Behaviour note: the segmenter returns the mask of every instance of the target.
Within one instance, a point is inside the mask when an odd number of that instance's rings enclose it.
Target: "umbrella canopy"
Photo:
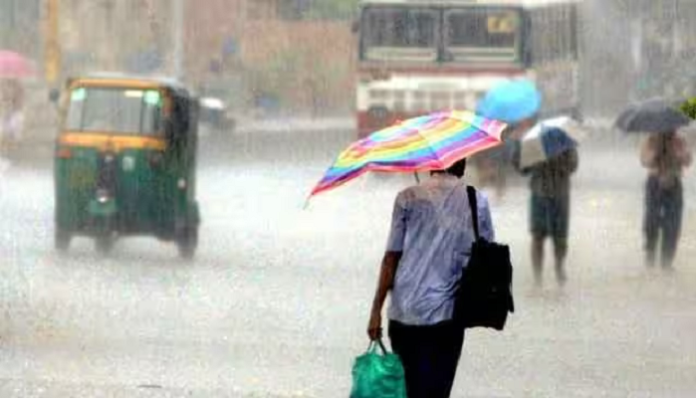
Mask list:
[[[679,109],[678,104],[664,99],[653,99],[637,104],[631,105],[620,114],[615,123],[616,127],[626,132],[630,133],[671,132],[690,124],[691,119]]]
[[[520,156],[520,168],[526,168],[541,163],[554,158],[577,146],[580,139],[584,136],[584,132],[577,122],[567,116],[543,121],[539,123],[526,134],[521,141]]]
[[[546,130],[553,128],[558,128],[564,131],[569,137],[577,142],[584,140],[587,133],[586,128],[577,120],[567,116],[558,117],[547,119],[540,121],[525,134],[525,137],[531,137],[536,136]]]
[[[502,121],[509,124],[514,124],[533,116],[538,112],[541,106],[542,98],[541,94],[536,87],[534,83],[526,79],[521,79],[517,80],[513,80],[502,83],[489,90],[484,97],[479,103],[477,109],[478,114],[484,117]]]
[[[18,53],[12,51],[0,50],[0,78],[25,78],[33,76],[35,73],[33,62]]]
[[[443,170],[453,165],[456,161],[500,144],[502,131],[507,127],[504,123],[478,116],[471,112],[461,111],[450,111],[437,113],[407,120],[373,134],[354,143],[341,153],[313,190],[310,196],[335,188],[369,171],[408,172]]]

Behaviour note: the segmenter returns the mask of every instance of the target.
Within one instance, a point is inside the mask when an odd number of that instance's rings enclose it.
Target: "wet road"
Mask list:
[[[203,219],[199,251],[194,263],[179,261],[175,246],[145,238],[121,240],[109,258],[97,257],[89,240],[76,240],[68,257],[57,256],[52,249],[52,181],[50,169],[42,166],[13,168],[0,176],[0,309],[0,397],[341,397],[349,395],[351,361],[368,346],[364,331],[394,194],[413,180],[408,176],[368,176],[340,190],[315,199],[307,210],[301,209],[306,195],[338,149],[351,139],[351,132],[283,132],[238,134],[227,146],[208,138],[202,143],[199,190]],[[631,150],[603,149],[588,143],[581,153],[581,170],[575,181],[568,287],[562,292],[555,287],[550,271],[543,292],[533,292],[528,253],[527,192],[522,182],[512,186],[503,200],[493,202],[493,215],[499,239],[511,244],[516,268],[515,290],[519,310],[504,333],[476,331],[468,333],[454,397],[692,397],[696,392],[696,268],[690,258],[696,257],[696,207],[687,199],[684,238],[675,272],[668,274],[643,268],[640,240],[642,172]],[[686,183],[686,197],[696,196],[696,176]]]

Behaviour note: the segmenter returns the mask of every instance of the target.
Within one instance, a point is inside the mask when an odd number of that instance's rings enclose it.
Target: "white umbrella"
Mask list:
[[[520,167],[526,168],[548,160],[576,146],[586,136],[586,130],[575,120],[569,117],[564,116],[551,119],[544,120],[538,123],[524,135],[521,141]]]

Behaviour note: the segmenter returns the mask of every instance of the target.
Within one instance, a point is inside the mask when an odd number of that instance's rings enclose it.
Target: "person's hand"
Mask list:
[[[367,332],[369,337],[371,341],[374,341],[382,338],[382,329],[381,325],[382,321],[380,313],[372,313],[369,322]]]

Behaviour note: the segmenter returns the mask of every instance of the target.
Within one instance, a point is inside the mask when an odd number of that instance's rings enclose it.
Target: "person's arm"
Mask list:
[[[686,168],[691,166],[693,160],[692,153],[686,140],[682,137],[678,137],[678,141],[677,143],[678,147],[679,161],[682,167]]]
[[[569,174],[575,173],[578,170],[579,166],[579,157],[577,148],[573,148],[575,149],[570,150],[568,156],[568,170]]]
[[[388,293],[393,287],[397,269],[403,253],[406,230],[406,222],[407,212],[403,193],[396,197],[393,213],[390,232],[386,251],[382,261],[378,282],[373,301],[367,331],[368,335],[371,340],[375,340],[381,338],[382,330],[382,309]]]
[[[641,148],[640,159],[643,166],[651,170],[654,166],[655,156],[656,156],[653,139],[649,137],[643,144]]]
[[[693,159],[692,152],[687,148],[685,151],[683,159],[683,164],[682,164],[684,168],[690,167],[693,161]]]
[[[403,252],[395,252],[387,251],[383,257],[378,284],[373,301],[368,328],[368,335],[372,341],[382,338],[382,320],[381,316],[384,303],[386,299],[388,292],[392,289],[397,268]]]

